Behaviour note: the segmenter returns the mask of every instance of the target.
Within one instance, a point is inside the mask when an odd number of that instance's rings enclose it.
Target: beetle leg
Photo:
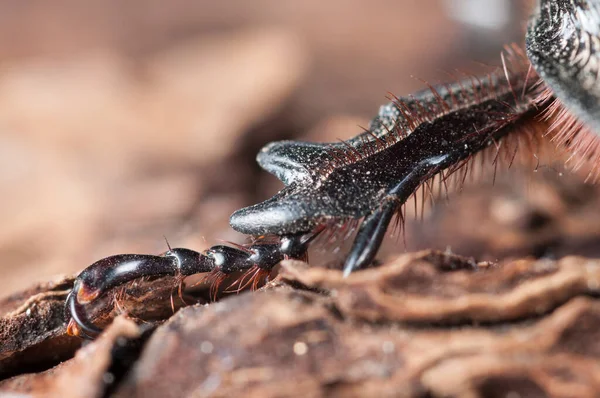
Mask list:
[[[182,248],[171,249],[161,256],[129,254],[116,255],[97,261],[79,274],[67,299],[65,311],[70,320],[67,330],[69,334],[90,338],[97,336],[102,331],[89,318],[86,312],[86,305],[113,288],[138,278],[146,276],[185,276],[204,273],[218,277],[211,288],[216,294],[220,278],[235,272],[249,272],[253,270],[268,273],[284,258],[305,258],[307,246],[317,233],[303,234],[284,236],[276,243],[267,243],[259,242],[251,245],[234,247],[223,245],[214,246],[202,253]],[[259,283],[255,277],[251,286],[255,286]]]
[[[111,256],[98,261],[87,268],[78,275],[72,291],[67,299],[65,311],[68,317],[72,318],[68,327],[68,333],[85,337],[94,337],[102,331],[88,319],[85,309],[85,305],[91,302],[109,290],[130,281],[144,276],[179,275],[187,276],[192,274],[211,271],[214,267],[213,259],[192,250],[180,248],[175,248],[160,256],[148,255],[126,254]]]

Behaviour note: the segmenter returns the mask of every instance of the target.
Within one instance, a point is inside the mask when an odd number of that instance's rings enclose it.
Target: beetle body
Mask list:
[[[243,245],[217,245],[201,253],[181,248],[172,249],[160,256],[134,255],[117,255],[96,262],[80,274],[67,301],[70,333],[90,337],[101,331],[86,315],[85,305],[124,282],[147,275],[173,275],[183,277],[197,273],[206,274],[216,287],[230,273],[243,272],[239,285],[257,286],[261,278],[266,278],[273,267],[286,258],[304,258],[312,240],[325,230],[342,226],[349,222],[360,226],[344,265],[344,274],[371,265],[394,215],[403,218],[403,205],[422,186],[437,176],[444,184],[451,175],[466,172],[472,159],[490,147],[496,151],[493,162],[497,164],[502,139],[532,134],[527,125],[541,118],[554,119],[549,130],[570,149],[600,161],[600,148],[596,134],[600,123],[599,84],[600,0],[539,0],[531,19],[526,39],[528,59],[518,46],[508,47],[502,57],[503,67],[482,77],[468,75],[454,83],[437,85],[404,98],[395,98],[381,109],[366,131],[347,141],[326,144],[286,141],[269,144],[260,151],[256,160],[267,171],[278,177],[286,185],[278,194],[263,202],[237,211],[230,217],[230,224],[236,230],[251,236],[251,243]]]

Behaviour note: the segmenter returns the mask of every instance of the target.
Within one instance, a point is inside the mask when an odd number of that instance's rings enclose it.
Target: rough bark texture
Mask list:
[[[66,326],[64,320],[64,305],[66,297],[73,284],[73,278],[66,278],[55,282],[40,285],[16,295],[11,296],[0,303],[0,312],[3,316],[0,320],[0,379],[15,374],[37,370],[70,358],[75,350],[80,344],[77,338],[65,336]]]
[[[142,330],[119,317],[103,337],[78,352],[75,358],[37,375],[18,376],[0,383],[0,388],[44,395],[94,397],[109,392],[118,396],[190,397],[195,396],[333,396],[482,397],[521,396],[594,397],[600,389],[600,302],[594,298],[600,289],[600,261],[570,256],[557,261],[525,259],[491,266],[449,254],[428,251],[400,256],[386,265],[343,278],[340,271],[308,267],[305,263],[291,261],[283,263],[280,282],[273,282],[258,292],[241,294],[210,305],[196,305],[181,310],[167,322],[141,339]]]

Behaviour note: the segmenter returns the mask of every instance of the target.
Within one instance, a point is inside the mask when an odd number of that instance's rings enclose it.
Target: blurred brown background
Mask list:
[[[163,234],[174,245],[200,249],[216,243],[216,238],[239,241],[244,238],[227,227],[230,212],[268,197],[281,186],[254,164],[255,152],[270,140],[294,137],[323,142],[356,135],[384,102],[388,91],[401,96],[424,86],[413,75],[433,82],[450,79],[445,71],[477,69],[475,61],[496,64],[502,44],[520,40],[526,11],[519,1],[491,0],[441,0],[307,1],[246,0],[212,1],[104,0],[48,2],[44,1],[3,0],[0,6],[0,296],[60,273],[74,273],[101,257],[122,252],[164,252]]]

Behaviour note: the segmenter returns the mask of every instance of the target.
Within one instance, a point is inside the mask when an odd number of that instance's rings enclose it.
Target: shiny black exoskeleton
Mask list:
[[[421,185],[438,175],[444,180],[461,169],[476,154],[493,145],[518,128],[527,117],[538,113],[543,104],[538,101],[540,85],[536,72],[549,81],[555,92],[588,121],[598,122],[598,55],[600,22],[598,0],[540,0],[537,5],[527,34],[527,49],[534,71],[523,53],[516,46],[509,50],[500,70],[482,77],[470,76],[451,84],[441,84],[383,106],[367,131],[345,142],[322,144],[288,141],[272,143],[261,150],[257,158],[258,163],[281,180],[285,186],[278,194],[264,202],[236,211],[230,218],[231,228],[254,237],[254,242],[246,245],[215,246],[202,253],[180,248],[172,249],[160,256],[142,255],[117,255],[95,262],[79,275],[67,300],[67,312],[71,318],[70,332],[92,338],[101,331],[86,316],[85,305],[117,286],[139,277],[162,275],[185,276],[204,273],[225,275],[240,271],[250,275],[269,271],[284,258],[305,258],[309,243],[324,230],[352,223],[360,224],[351,250],[344,263],[344,274],[366,267],[373,261],[390,223],[395,215],[403,218],[402,207]],[[588,62],[573,68],[564,60],[577,55],[584,51]],[[596,79],[591,83],[592,72],[596,72]],[[583,51],[574,46],[584,43]]]

